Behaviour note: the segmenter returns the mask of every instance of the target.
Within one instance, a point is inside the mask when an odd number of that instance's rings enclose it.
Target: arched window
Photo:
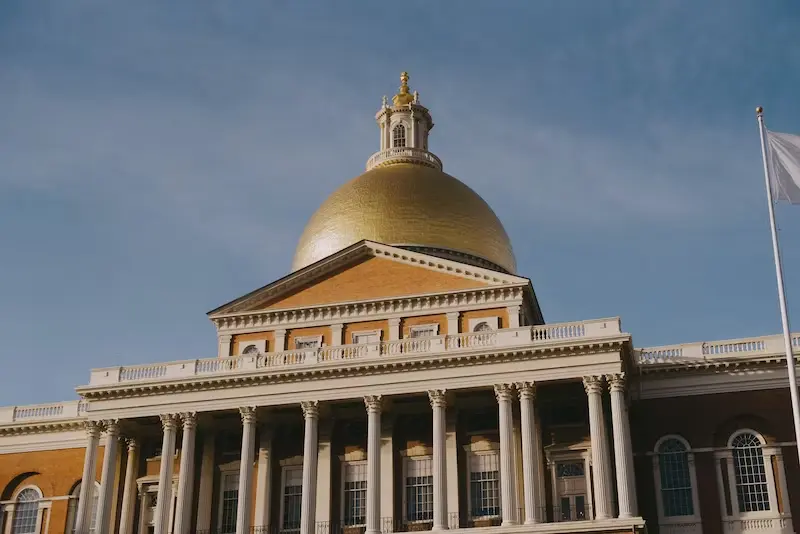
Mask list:
[[[259,352],[258,348],[254,345],[249,345],[243,350],[242,354],[245,355],[257,355]]]
[[[657,451],[659,462],[660,488],[664,517],[685,516],[690,516],[694,514],[694,509],[688,452],[686,445],[679,439],[671,437],[662,442]]]
[[[17,496],[15,500],[15,505],[12,518],[11,534],[35,534],[37,531],[39,516],[39,501],[41,498],[41,494],[37,488],[29,487],[21,491]]]
[[[478,332],[491,331],[492,327],[485,321],[481,321],[483,322],[479,322],[473,329],[473,332]]]
[[[76,527],[78,503],[82,484],[78,483],[71,493],[68,514],[68,523],[69,528],[68,532],[74,533]],[[89,527],[90,529],[90,533],[94,533],[96,530],[97,508],[99,496],[99,487],[97,483],[95,483],[94,491],[92,497],[92,504]]]
[[[392,147],[406,147],[406,131],[405,126],[401,124],[398,124],[393,127],[392,134]]]
[[[733,458],[736,492],[740,513],[770,510],[770,502],[768,484],[762,447],[763,443],[759,436],[749,431],[744,431],[733,436],[730,445],[733,450]]]

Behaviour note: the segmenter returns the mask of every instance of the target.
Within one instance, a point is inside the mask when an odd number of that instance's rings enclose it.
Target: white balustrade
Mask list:
[[[245,358],[241,357],[227,357],[225,358],[212,358],[197,360],[196,365],[196,374],[216,373],[243,369]]]
[[[119,377],[120,382],[126,381],[149,380],[164,377],[167,371],[167,365],[148,365],[124,367],[120,370]]]
[[[783,335],[772,335],[759,337],[720,341],[691,343],[644,348],[636,350],[638,362],[643,365],[703,363],[772,355],[779,357],[785,353]],[[792,334],[792,345],[796,350],[800,349],[800,335]]]
[[[496,331],[483,331],[481,332],[467,333],[451,335],[447,335],[447,350],[457,349],[476,348],[496,346],[498,335]]]
[[[420,148],[404,147],[396,147],[380,151],[372,155],[367,161],[366,170],[369,170],[384,163],[394,160],[411,160],[431,166],[442,171],[442,163],[440,159],[429,151]]]
[[[403,354],[429,352],[431,347],[431,337],[421,337],[417,338],[410,338],[386,342],[382,344],[381,354],[391,356]]]
[[[67,402],[21,406],[15,406],[0,408],[0,424],[6,423],[23,422],[31,422],[56,419],[64,419],[77,418],[85,415],[87,408],[87,403],[80,401],[69,401]]]

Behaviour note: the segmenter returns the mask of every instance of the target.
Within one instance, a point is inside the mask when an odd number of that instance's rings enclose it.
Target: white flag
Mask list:
[[[800,204],[800,136],[783,133],[778,133],[767,130],[766,134],[769,148],[769,158],[772,187],[774,200],[780,200],[787,201],[792,204]]]

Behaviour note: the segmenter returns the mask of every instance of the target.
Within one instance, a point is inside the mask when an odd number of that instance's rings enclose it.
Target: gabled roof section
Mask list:
[[[529,285],[529,281],[524,278],[400,248],[369,241],[362,241],[228,303],[208,313],[211,318],[232,314],[263,310],[303,307],[371,299],[388,298],[427,293],[445,292],[506,285]]]

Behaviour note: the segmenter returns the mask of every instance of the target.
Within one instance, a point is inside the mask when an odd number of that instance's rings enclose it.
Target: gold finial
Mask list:
[[[763,113],[763,107],[759,106],[756,109],[756,113],[760,115],[761,114]]]
[[[409,77],[408,73],[404,71],[400,75],[401,85],[399,91],[393,98],[393,106],[400,106],[407,105],[413,101],[414,97],[410,93],[408,83]]]

